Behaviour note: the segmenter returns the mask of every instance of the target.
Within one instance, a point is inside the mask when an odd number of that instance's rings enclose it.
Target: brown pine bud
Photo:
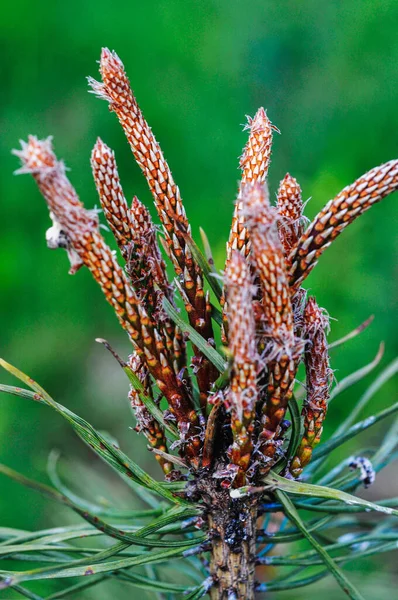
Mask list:
[[[308,275],[314,267],[322,253],[343,230],[352,221],[386,196],[398,189],[398,160],[393,160],[371,170],[353,183],[345,188],[321,210],[302,236],[289,256],[290,272],[290,284],[293,289],[297,289],[300,284]]]
[[[121,187],[113,151],[98,138],[92,153],[91,162],[94,178],[102,207],[108,223],[114,235],[123,256],[127,263],[126,269],[138,298],[145,307],[148,313],[156,317],[158,328],[163,331],[166,337],[175,338],[175,325],[166,317],[162,307],[162,299],[164,294],[173,303],[173,290],[168,281],[166,273],[166,267],[160,252],[156,237],[156,231],[148,210],[135,196],[129,208]],[[185,341],[180,339],[177,361],[177,375],[185,366]],[[172,352],[170,360],[175,360]]]
[[[303,205],[301,193],[301,189],[296,179],[288,173],[281,182],[277,195],[278,227],[279,236],[283,247],[286,269],[289,270],[290,266],[289,257],[291,252],[296,246],[303,232]],[[296,293],[291,297],[294,320],[294,328],[296,336],[301,337],[301,325],[304,306],[303,305],[303,298],[305,301],[306,293],[303,288],[299,288]]]
[[[139,107],[131,89],[122,61],[115,53],[103,48],[101,53],[100,68],[102,83],[89,78],[89,82],[95,94],[109,102],[111,110],[115,112],[121,124],[134,155],[144,174],[147,179],[162,221],[166,227],[174,227],[174,223],[170,223],[170,217],[181,225],[186,230],[190,229],[188,223],[179,190],[173,179],[168,165],[158,144]]]
[[[156,233],[149,212],[135,196],[130,210],[121,187],[115,159],[113,151],[98,138],[92,153],[91,162],[94,178],[104,214],[113,233],[124,258],[129,263],[134,262],[134,264],[128,264],[128,273],[132,277],[134,286],[136,290],[140,287],[145,291],[152,289],[149,305],[154,306],[154,290],[155,285],[164,293],[170,295],[171,289],[166,276],[165,268],[156,239]]]
[[[281,240],[284,251],[286,264],[289,255],[291,251],[296,245],[303,232],[303,225],[302,221],[303,211],[303,206],[301,194],[301,189],[296,179],[287,173],[280,185],[277,196],[277,209],[279,217],[278,226],[279,235]]]
[[[258,367],[258,359],[256,345],[254,314],[250,309],[255,289],[253,285],[249,265],[239,252],[234,251],[231,256],[225,276],[228,302],[228,319],[230,335],[229,346],[233,359],[231,385],[227,400],[231,415],[231,425],[233,437],[233,443],[229,451],[230,463],[239,467],[234,484],[238,487],[246,483],[246,471],[249,465],[253,448],[252,437],[254,426],[256,405],[258,394],[256,379]]]
[[[302,439],[290,466],[290,472],[294,477],[298,477],[306,465],[310,462],[313,450],[320,441],[323,427],[323,423],[326,415],[332,374],[329,364],[328,349],[325,330],[328,326],[328,320],[317,304],[314,298],[310,296],[305,309],[303,334],[307,344],[305,352],[306,382],[307,393],[302,410],[302,414],[304,421],[304,433]]]
[[[234,250],[239,250],[244,257],[248,257],[250,252],[250,241],[245,223],[244,216],[242,209],[242,186],[247,183],[254,182],[264,182],[267,176],[270,163],[272,144],[272,131],[280,131],[272,124],[268,118],[265,110],[261,107],[253,118],[247,116],[248,121],[243,130],[250,130],[249,137],[240,159],[239,165],[242,171],[241,181],[238,196],[235,203],[234,211],[229,238],[226,246],[227,258],[225,269],[228,270],[228,264],[231,254]],[[221,300],[221,303],[224,308],[223,313],[223,322],[222,339],[224,344],[227,344],[228,327],[226,314],[227,310],[224,295]]]
[[[277,440],[292,390],[299,360],[302,350],[302,342],[295,337],[293,315],[282,247],[278,235],[276,210],[270,206],[267,189],[260,184],[246,184],[243,189],[243,208],[252,245],[252,254],[257,276],[261,282],[262,292],[261,306],[263,311],[263,325],[264,355],[267,362],[268,380],[267,399],[263,406],[262,430],[260,434],[260,453],[266,460],[265,470],[270,468],[277,450]]]
[[[264,318],[265,335],[273,343],[283,345],[283,339],[287,339],[289,346],[293,340],[293,316],[283,254],[283,250],[279,239],[277,225],[277,214],[275,208],[270,205],[267,187],[261,184],[255,183],[245,185],[242,190],[243,209],[249,232],[252,248],[252,256],[261,285],[263,294],[262,303]]]
[[[96,186],[105,217],[113,233],[124,258],[126,259],[127,255],[127,244],[132,240],[132,228],[130,211],[121,186],[114,154],[112,150],[98,138],[91,155],[91,165]]]
[[[53,151],[50,139],[41,141],[31,135],[28,143],[22,142],[22,150],[14,152],[24,164],[19,172],[32,174],[53,215],[82,263],[87,266],[102,289],[108,302],[112,305],[123,328],[128,332],[137,352],[147,366],[170,405],[170,409],[175,413],[179,427],[184,428],[187,453],[190,459],[195,463],[197,451],[195,447],[198,427],[198,420],[186,390],[175,374],[172,361],[168,364],[166,347],[163,354],[156,341],[162,336],[157,331],[145,308],[138,298],[112,252],[99,232],[97,214],[85,209],[66,175],[63,163],[58,161]]]
[[[267,176],[270,163],[272,144],[272,130],[280,133],[277,127],[272,124],[267,116],[266,111],[261,107],[253,118],[247,117],[248,121],[243,130],[250,130],[249,139],[244,149],[239,165],[242,171],[242,183],[253,182],[264,182]]]
[[[116,54],[104,48],[101,55],[100,68],[102,84],[89,77],[89,82],[95,94],[109,102],[111,110],[115,112],[121,124],[136,160],[147,180],[152,193],[159,216],[163,226],[170,257],[177,273],[180,277],[184,291],[183,297],[191,324],[207,340],[214,340],[211,319],[206,309],[206,304],[203,293],[203,278],[201,270],[193,258],[186,240],[190,233],[190,229],[178,186],[174,182],[170,169],[157,142],[136,101],[122,63]],[[198,384],[202,393],[207,393],[218,374],[210,362],[195,348],[195,353],[201,366]]]
[[[250,130],[249,138],[241,156],[239,165],[242,171],[241,181],[242,185],[249,182],[264,182],[267,176],[270,163],[272,144],[272,131],[279,131],[270,121],[264,108],[260,108],[254,117],[255,118],[247,117],[248,121],[243,130]],[[230,236],[227,245],[227,260],[233,250],[239,250],[244,256],[248,256],[250,248],[249,241],[246,228],[244,224],[244,216],[242,212],[242,201],[241,192],[239,192],[232,221]]]
[[[185,239],[183,234],[191,232],[186,216],[179,190],[174,182],[170,169],[156,140],[139,107],[131,89],[130,84],[121,61],[115,53],[104,48],[101,55],[100,68],[102,83],[89,78],[89,82],[96,95],[108,101],[110,105],[111,110],[115,112],[121,124],[136,160],[145,175],[154,198],[155,204],[165,231],[166,240],[170,248],[170,254],[178,275],[182,274],[186,268],[195,281],[197,269],[191,256],[185,257]]]

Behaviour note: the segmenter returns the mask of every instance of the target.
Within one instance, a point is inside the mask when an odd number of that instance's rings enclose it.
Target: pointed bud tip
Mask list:
[[[113,157],[114,154],[111,148],[99,137],[97,137],[95,144],[92,150],[91,156],[91,160],[99,159],[100,158],[107,154]]]
[[[257,111],[254,117],[247,116],[247,122],[245,126],[244,125],[244,130],[250,129],[253,132],[257,132],[261,130],[272,130],[280,134],[280,130],[274,125],[271,122],[264,107],[260,107]],[[268,132],[271,134],[271,131]]]
[[[20,140],[21,148],[12,150],[12,154],[18,157],[22,163],[22,168],[15,172],[18,174],[32,172],[47,168],[52,168],[58,163],[53,152],[52,143],[52,136],[48,136],[47,138],[40,140],[36,135],[29,135],[27,142]]]
[[[110,68],[113,69],[118,69],[123,68],[123,64],[119,57],[115,51],[110,51],[109,48],[104,47],[101,51],[100,65],[100,69],[102,73],[104,69]]]

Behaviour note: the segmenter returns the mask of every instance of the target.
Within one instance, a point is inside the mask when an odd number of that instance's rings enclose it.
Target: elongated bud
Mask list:
[[[87,266],[102,289],[108,302],[112,305],[121,324],[127,331],[138,353],[146,362],[149,370],[156,380],[180,423],[188,423],[191,430],[187,438],[187,451],[189,458],[195,461],[196,450],[190,440],[196,435],[197,419],[195,413],[192,414],[191,399],[187,397],[185,389],[176,378],[172,361],[169,369],[164,369],[161,364],[159,350],[153,324],[145,308],[130,285],[126,275],[117,262],[113,253],[107,245],[99,232],[97,215],[92,211],[86,210],[80,201],[73,187],[65,174],[63,163],[59,162],[53,152],[50,139],[41,141],[31,135],[27,144],[22,142],[22,150],[14,152],[21,160],[23,165],[19,172],[32,174],[51,211],[82,262]]]
[[[297,245],[298,241],[303,233],[303,204],[301,194],[301,189],[296,179],[287,173],[280,185],[277,196],[278,226],[279,235],[284,251],[285,266],[288,272],[291,266],[290,261],[290,255],[292,251]],[[301,337],[301,331],[303,315],[303,301],[306,297],[306,291],[302,288],[298,288],[291,298],[294,320],[294,328],[296,336]]]
[[[101,204],[108,223],[113,233],[125,260],[131,263],[133,254],[139,266],[130,265],[128,269],[129,273],[136,282],[153,288],[155,284],[165,293],[169,294],[170,290],[165,271],[165,265],[161,257],[157,243],[155,230],[148,209],[134,196],[131,209],[128,205],[122,190],[113,151],[98,138],[92,153],[91,162],[94,177]]]
[[[398,160],[392,160],[378,167],[374,168],[350,185],[345,188],[321,210],[302,236],[289,256],[290,270],[290,284],[295,290],[312,270],[323,252],[342,231],[350,223],[376,203],[380,201],[386,196],[398,189]]]
[[[98,138],[91,155],[91,164],[94,178],[100,201],[107,221],[113,233],[124,258],[126,258],[126,246],[131,241],[132,233],[132,227],[130,217],[130,212],[121,186],[114,154],[112,150]]]
[[[115,112],[119,119],[138,164],[143,171],[148,181],[158,209],[164,209],[168,200],[171,206],[172,217],[188,228],[188,224],[179,191],[173,180],[170,169],[154,136],[145,120],[134,96],[122,62],[115,52],[111,52],[107,48],[103,48],[101,53],[100,68],[102,83],[89,78],[89,82],[95,94],[108,101],[111,109]]]
[[[148,313],[157,315],[159,328],[163,329],[167,321],[162,306],[162,299],[164,294],[173,302],[173,291],[167,280],[165,264],[160,253],[156,237],[156,232],[149,213],[145,206],[134,196],[131,209],[127,203],[121,187],[113,151],[98,138],[92,152],[91,163],[95,182],[105,216],[118,244],[123,257],[127,263],[126,269],[140,302],[144,305]],[[174,331],[174,325],[168,322],[168,326]]]
[[[270,164],[272,145],[272,135],[273,131],[280,133],[278,129],[273,125],[267,116],[266,111],[261,107],[253,118],[247,117],[248,121],[243,130],[250,130],[249,139],[243,151],[239,166],[242,170],[242,183],[253,182],[264,182],[267,176]]]
[[[196,329],[200,324],[200,332],[208,341],[214,338],[211,319],[206,310],[206,305],[201,296],[197,294],[197,282],[200,278],[200,287],[203,288],[203,273],[191,255],[187,242],[187,236],[190,236],[190,229],[178,186],[174,182],[170,169],[156,140],[137,103],[132,91],[122,62],[116,54],[105,48],[101,52],[100,71],[102,79],[101,83],[89,78],[89,82],[96,95],[110,102],[110,109],[116,113],[136,160],[147,180],[153,196],[158,213],[164,229],[166,243],[177,275],[181,277],[181,283],[188,301],[186,307],[191,325]],[[202,365],[199,385],[201,393],[207,393],[217,374],[210,362],[196,350],[195,352]]]
[[[240,159],[239,165],[242,171],[242,176],[237,199],[235,204],[230,233],[226,248],[227,258],[225,268],[227,271],[231,253],[235,250],[239,250],[246,259],[249,255],[251,247],[247,229],[245,225],[245,219],[242,200],[242,187],[247,183],[264,183],[267,176],[270,163],[272,144],[272,131],[280,131],[274,126],[273,126],[268,118],[265,110],[261,107],[253,118],[247,117],[248,121],[243,130],[250,130],[249,137]],[[222,337],[223,343],[227,344],[228,330],[227,319],[226,315],[227,309],[225,305],[225,297],[221,297],[221,303],[224,308],[223,313],[223,322]]]
[[[274,343],[282,345],[286,342],[290,347],[294,342],[293,328],[293,315],[282,247],[279,239],[277,225],[277,214],[275,208],[270,206],[267,188],[260,184],[245,184],[242,191],[243,208],[248,228],[252,246],[252,254],[258,276],[260,280],[263,294],[262,303],[264,318],[265,335]]]
[[[328,321],[323,312],[316,303],[315,298],[309,297],[304,313],[304,326],[303,335],[307,342],[305,353],[306,381],[307,396],[303,406],[302,413],[304,424],[304,433],[299,446],[290,466],[290,472],[294,477],[298,477],[306,465],[310,462],[313,450],[320,441],[328,403],[332,372],[329,366],[329,358],[325,330],[328,326]]]
[[[227,400],[231,413],[231,425],[233,437],[233,443],[229,451],[230,463],[239,467],[234,484],[238,487],[245,484],[246,478],[245,473],[249,465],[253,448],[252,437],[255,421],[255,410],[258,394],[256,379],[259,362],[256,347],[254,314],[251,308],[254,291],[249,265],[239,252],[234,251],[231,256],[225,276],[225,283],[227,288],[228,310],[228,319],[230,335],[229,346],[233,359],[231,385]]]
[[[230,325],[232,329],[229,347],[235,361],[242,363],[248,359],[252,362],[257,357],[256,347],[254,315],[251,309],[251,304],[255,290],[253,283],[249,265],[245,259],[235,250],[232,254],[230,263],[224,277],[224,281],[227,288],[228,302],[228,317]]]
[[[303,346],[302,340],[295,338],[293,313],[282,247],[278,234],[276,210],[270,206],[267,189],[259,184],[246,184],[243,189],[243,208],[251,241],[253,260],[262,288],[261,308],[263,312],[263,332],[264,357],[267,364],[267,372],[263,376],[267,381],[267,396],[262,409],[261,431],[259,441],[259,452],[263,474],[267,473],[277,458],[278,440],[280,429],[293,388],[294,381]]]
[[[170,247],[173,261],[178,274],[184,270],[185,265],[183,256],[176,256],[173,250],[172,234],[175,233],[183,249],[186,244],[182,234],[191,231],[186,217],[179,190],[174,182],[170,169],[156,140],[150,128],[145,120],[134,96],[122,62],[116,54],[105,48],[101,52],[100,69],[102,83],[89,78],[89,82],[96,95],[108,101],[112,110],[116,113],[138,164],[141,168],[147,180],[155,201],[159,216],[165,230],[166,239]]]
[[[249,138],[241,156],[239,165],[242,171],[241,183],[258,182],[260,183],[264,182],[267,176],[270,163],[272,144],[272,131],[279,131],[276,127],[272,125],[267,115],[265,110],[261,107],[253,118],[247,117],[248,122],[243,129],[250,131]],[[241,251],[244,256],[248,256],[250,248],[249,241],[244,223],[244,215],[242,211],[242,202],[241,193],[240,191],[235,206],[230,235],[227,245],[227,260],[234,249]]]

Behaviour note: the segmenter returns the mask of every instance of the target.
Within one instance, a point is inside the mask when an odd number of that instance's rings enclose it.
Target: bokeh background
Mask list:
[[[143,466],[151,468],[143,443],[130,428],[134,425],[126,403],[127,384],[117,365],[94,338],[105,337],[125,356],[129,350],[128,341],[87,270],[70,277],[64,252],[47,250],[44,237],[50,223],[45,205],[30,177],[12,175],[19,163],[10,153],[27,134],[54,135],[55,150],[71,169],[70,176],[87,207],[98,204],[88,160],[97,135],[115,149],[126,196],[137,195],[152,207],[152,200],[116,120],[104,103],[87,93],[86,75],[96,76],[101,45],[116,50],[124,62],[140,104],[167,157],[182,193],[195,236],[201,224],[207,233],[221,269],[238,179],[238,158],[246,139],[241,124],[262,105],[282,133],[275,136],[269,183],[273,195],[287,170],[299,180],[308,203],[307,214],[310,218],[341,189],[369,169],[398,155],[398,4],[395,0],[295,1],[254,0],[225,2],[221,0],[104,1],[33,2],[16,0],[2,5],[0,20],[1,91],[0,102],[0,352],[3,357],[37,379],[56,399],[114,436]],[[329,248],[307,282],[333,318],[331,339],[337,339],[374,313],[373,325],[359,337],[334,352],[332,364],[338,380],[373,359],[381,339],[386,343],[384,366],[397,354],[397,193],[376,206],[351,227]],[[60,418],[44,407],[2,395],[0,411],[0,461],[44,482],[48,451],[57,447],[65,458],[65,474],[92,497],[99,494],[126,507],[137,501],[74,437]],[[0,476],[0,525],[31,530],[68,522],[76,517]],[[367,598],[386,597],[395,580],[394,556],[346,567]],[[371,376],[335,400],[327,422],[329,432],[337,425],[372,380]],[[397,384],[391,381],[374,398],[367,414],[393,403]],[[392,468],[373,493],[398,495]],[[324,590],[331,600],[342,597],[332,580],[316,585],[317,594]],[[104,586],[79,598],[111,598],[112,588]],[[36,591],[46,593],[58,589],[58,583],[36,584]],[[369,445],[376,445],[384,432],[378,428],[369,432]],[[299,591],[279,598],[300,598],[309,592]],[[117,597],[123,600],[130,592],[120,587]],[[20,597],[9,591],[0,593],[0,598]],[[0,381],[11,384],[11,378],[3,372]]]

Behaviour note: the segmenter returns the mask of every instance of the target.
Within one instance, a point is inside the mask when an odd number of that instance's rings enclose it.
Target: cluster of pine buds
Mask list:
[[[392,161],[371,170],[331,200],[306,228],[300,184],[287,173],[280,185],[275,206],[271,205],[267,182],[274,131],[278,132],[262,107],[247,124],[248,137],[240,162],[241,176],[227,249],[223,291],[211,297],[206,287],[215,271],[194,243],[181,195],[161,150],[135,99],[122,63],[115,53],[103,48],[100,63],[101,82],[88,79],[93,92],[106,101],[119,120],[133,154],[149,185],[161,225],[159,232],[146,207],[136,196],[129,203],[123,192],[113,151],[98,138],[92,151],[91,167],[102,210],[119,250],[123,266],[100,232],[97,212],[84,207],[65,172],[64,164],[55,157],[51,139],[41,140],[31,136],[15,154],[22,160],[21,173],[31,173],[47,203],[53,225],[47,233],[48,246],[66,248],[73,274],[84,264],[91,271],[130,339],[133,351],[124,366],[138,384],[131,387],[129,398],[137,423],[136,430],[144,434],[167,478],[180,479],[186,477],[175,467],[187,469],[193,475],[207,471],[225,488],[255,485],[281,458],[287,458],[284,476],[298,478],[310,460],[314,447],[319,443],[328,404],[331,376],[326,335],[329,321],[313,297],[308,297],[302,284],[323,252],[349,223],[386,195],[398,189],[398,160]],[[289,432],[288,412],[300,363],[304,363],[306,395],[302,407],[303,435],[292,456],[285,457]],[[160,246],[164,249],[177,277],[169,278]],[[223,346],[217,350],[213,329],[221,326]],[[189,321],[184,325],[181,316],[185,311]]]

